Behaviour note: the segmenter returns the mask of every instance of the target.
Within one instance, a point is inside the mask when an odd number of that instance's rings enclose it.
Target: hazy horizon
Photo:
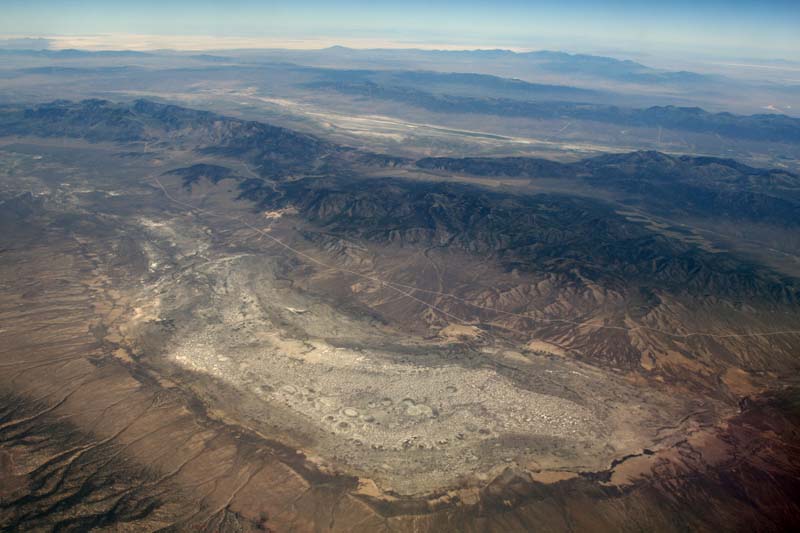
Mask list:
[[[490,48],[525,50],[549,48],[582,53],[691,53],[742,58],[791,59],[800,48],[800,3],[781,1],[757,2],[742,1],[726,2],[716,0],[691,3],[682,1],[658,6],[631,0],[598,3],[579,0],[534,3],[505,0],[491,3],[479,1],[457,2],[365,2],[350,0],[333,4],[315,1],[289,3],[240,0],[225,3],[176,1],[170,2],[119,2],[34,0],[29,2],[7,1],[0,27],[0,36],[7,38],[50,38],[64,48],[108,49],[112,48],[198,50],[241,48],[319,48],[336,44],[357,48],[428,48],[451,49]],[[180,31],[175,30],[175,21],[180,21]],[[46,11],[47,17],[36,16]]]

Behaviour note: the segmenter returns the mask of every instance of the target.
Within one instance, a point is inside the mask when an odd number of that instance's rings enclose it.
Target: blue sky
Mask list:
[[[203,0],[138,0],[134,1],[96,0],[0,0],[0,34],[26,35],[106,33],[294,38],[332,37],[346,43],[349,38],[365,38],[414,43],[422,42],[522,48],[553,47],[577,51],[607,47],[633,47],[726,52],[732,55],[793,58],[800,57],[800,0],[743,1],[739,0],[653,1],[616,0],[601,2],[582,0],[539,1],[497,0],[493,2],[474,0],[459,1],[409,0],[391,2],[352,0],[329,1]]]

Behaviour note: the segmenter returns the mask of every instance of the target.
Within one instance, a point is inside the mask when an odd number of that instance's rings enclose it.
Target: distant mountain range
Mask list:
[[[374,99],[395,101],[423,108],[429,111],[444,113],[470,113],[540,119],[574,119],[614,124],[625,127],[659,127],[681,131],[717,134],[726,137],[753,140],[786,142],[793,143],[800,142],[800,119],[778,114],[736,115],[729,113],[711,113],[697,107],[655,106],[644,109],[635,109],[603,104],[541,100],[548,98],[557,99],[553,95],[561,90],[551,86],[541,86],[520,84],[519,89],[535,100],[488,97],[483,98],[426,92],[412,87],[396,85],[383,85],[370,81],[321,81],[307,84],[307,87]],[[558,100],[581,94],[579,89],[566,88]],[[431,75],[439,79],[446,75]]]
[[[363,50],[337,46],[317,51],[302,52],[298,55],[327,57],[364,59],[372,57],[386,61],[406,59],[410,57],[445,60],[501,61],[534,65],[542,71],[563,74],[601,78],[632,83],[652,84],[657,83],[696,84],[722,80],[721,76],[714,76],[685,71],[672,71],[653,68],[631,60],[587,54],[574,54],[561,51],[546,50],[526,52],[517,52],[503,49],[483,50],[455,50],[385,49]]]
[[[509,95],[517,99],[529,98],[559,100],[594,99],[606,92],[562,85],[533,83],[523,80],[476,73],[444,72],[417,70],[356,70],[320,69],[307,69],[321,80],[309,86],[326,87],[361,83],[374,87],[393,87],[413,89],[424,87],[426,91],[437,94],[473,95],[479,92],[485,92],[497,96]]]
[[[653,68],[634,61],[603,56],[552,51],[516,52],[502,49],[488,50],[463,50],[459,51],[404,49],[357,49],[335,46],[319,50],[293,50],[231,51],[217,53],[189,54],[173,51],[148,52],[124,50],[111,50],[93,51],[73,49],[20,48],[27,41],[21,41],[12,46],[3,46],[0,41],[0,58],[4,55],[44,57],[55,59],[69,59],[99,57],[154,57],[160,55],[178,55],[211,62],[241,61],[262,55],[271,56],[279,54],[291,59],[307,59],[316,58],[396,60],[414,58],[425,58],[441,60],[461,59],[522,62],[535,66],[545,72],[602,78],[618,81],[649,84],[656,83],[701,83],[719,79],[719,77],[684,71],[671,71]],[[39,42],[32,40],[31,44]]]
[[[655,69],[630,60],[623,60],[602,56],[549,51],[539,51],[520,54],[524,57],[537,61],[543,69],[552,72],[586,75],[622,81],[644,83],[678,83],[685,84],[706,82],[719,79],[719,76],[712,76],[686,71],[672,71]]]

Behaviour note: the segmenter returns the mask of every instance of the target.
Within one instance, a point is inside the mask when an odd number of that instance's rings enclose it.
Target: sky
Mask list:
[[[671,50],[681,52],[713,52],[732,57],[800,58],[800,0],[679,0],[659,2],[655,0],[546,0],[542,1],[500,0],[425,1],[301,0],[286,1],[250,0],[0,0],[0,35],[7,37],[63,36],[63,45],[82,43],[87,47],[156,47],[207,49],[292,44],[296,47],[336,44],[362,46],[541,49],[550,48],[581,52],[608,49]]]

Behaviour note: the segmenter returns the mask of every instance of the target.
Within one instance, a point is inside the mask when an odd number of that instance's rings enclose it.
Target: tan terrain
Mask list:
[[[253,166],[229,154],[199,154],[176,144],[151,146],[7,137],[0,148],[2,209],[0,251],[0,527],[10,530],[410,531],[607,530],[709,530],[733,522],[745,529],[779,530],[797,522],[800,466],[796,437],[800,421],[795,383],[800,324],[794,300],[748,298],[729,271],[715,270],[718,253],[679,243],[706,263],[719,294],[700,296],[665,285],[649,293],[632,289],[635,277],[610,281],[596,271],[549,262],[527,271],[515,256],[457,246],[459,236],[441,225],[402,227],[397,217],[360,233],[336,224],[358,226],[362,209],[379,221],[370,196],[358,200],[345,181],[320,195],[299,176],[262,182],[278,199],[260,203],[240,194],[242,179],[257,178]],[[536,200],[538,224],[547,224],[557,205],[594,216],[591,205],[554,196]],[[432,189],[434,210],[472,196],[471,190]],[[193,181],[174,171],[200,163],[233,170]],[[401,182],[374,191],[388,203],[409,194]],[[769,275],[735,266],[750,286],[771,283]],[[619,218],[625,232],[656,232],[645,223]],[[359,194],[374,194],[370,186],[356,185]]]

